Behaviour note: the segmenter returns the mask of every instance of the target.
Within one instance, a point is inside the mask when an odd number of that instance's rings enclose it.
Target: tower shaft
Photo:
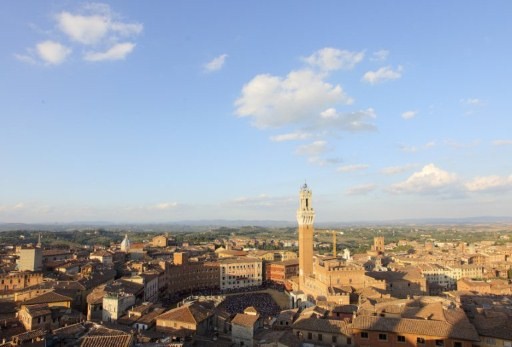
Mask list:
[[[305,280],[305,278],[313,274],[313,237],[314,229],[313,222],[314,224],[315,213],[312,207],[311,202],[312,193],[305,183],[299,193],[299,207],[297,211],[297,216],[299,240],[299,287],[303,287]]]

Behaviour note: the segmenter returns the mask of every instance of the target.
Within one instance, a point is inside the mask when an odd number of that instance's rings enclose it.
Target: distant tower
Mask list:
[[[130,242],[128,238],[127,234],[125,234],[125,237],[121,243],[120,247],[122,252],[129,252],[130,248]]]
[[[378,237],[374,237],[374,246],[373,244],[372,250],[380,254],[384,253],[384,237],[382,236],[376,236]]]
[[[312,193],[305,182],[299,193],[299,207],[297,211],[297,216],[299,240],[299,287],[303,287],[305,278],[313,273],[313,236],[314,228],[313,226],[315,214],[312,205]]]
[[[41,233],[39,233],[38,236],[38,241],[36,245],[36,248],[42,248]]]

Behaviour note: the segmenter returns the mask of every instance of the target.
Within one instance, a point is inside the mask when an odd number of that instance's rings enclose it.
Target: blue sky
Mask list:
[[[63,222],[78,221],[155,222],[209,219],[255,219],[294,220],[299,188],[305,180],[312,189],[318,221],[358,221],[412,218],[511,215],[512,198],[511,43],[511,1],[450,1],[439,3],[420,1],[167,1],[141,2],[5,1],[0,12],[0,222]]]

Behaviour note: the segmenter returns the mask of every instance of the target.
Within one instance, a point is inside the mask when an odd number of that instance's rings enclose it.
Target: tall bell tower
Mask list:
[[[306,183],[301,188],[299,194],[299,207],[297,211],[297,216],[299,240],[299,287],[303,288],[305,278],[313,273],[313,235],[314,229],[313,225],[314,221],[315,213],[312,207],[312,193]]]

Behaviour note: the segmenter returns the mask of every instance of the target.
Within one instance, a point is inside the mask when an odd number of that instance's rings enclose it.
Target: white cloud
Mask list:
[[[94,44],[106,36],[110,25],[108,17],[99,15],[81,16],[83,15],[74,15],[68,12],[61,12],[56,17],[59,29],[64,33],[72,40],[85,44]]]
[[[397,69],[393,70],[391,66],[387,66],[381,68],[376,71],[369,71],[364,74],[362,80],[371,84],[377,84],[389,80],[393,80],[401,78],[403,69],[403,67],[398,65]]]
[[[347,195],[364,195],[375,190],[376,189],[376,185],[374,184],[362,184],[364,185],[360,185],[349,188],[346,192]]]
[[[403,119],[408,120],[413,118],[416,117],[416,116],[418,112],[416,111],[405,111],[407,112],[403,112],[401,116]]]
[[[48,41],[41,42],[36,45],[36,51],[38,55],[45,63],[53,65],[57,65],[63,63],[69,55],[71,53],[71,49],[57,42],[48,40]]]
[[[369,165],[363,164],[355,164],[351,165],[347,165],[339,167],[336,171],[339,172],[346,173],[350,172],[361,171],[366,169],[370,166]]]
[[[492,143],[493,145],[498,146],[512,145],[512,140],[494,140]]]
[[[409,170],[415,167],[417,165],[411,164],[405,164],[407,165],[397,166],[392,166],[383,168],[380,172],[386,175],[393,175],[401,173]]]
[[[453,192],[458,189],[458,182],[459,180],[456,174],[445,171],[437,167],[433,164],[425,165],[421,171],[413,173],[406,181],[395,184],[391,187],[391,191],[395,193],[444,193]]]
[[[317,117],[327,105],[338,103],[350,104],[354,101],[345,94],[340,85],[335,86],[324,81],[322,76],[309,70],[291,71],[285,78],[266,74],[258,75],[243,87],[241,97],[236,100],[236,114],[240,117],[251,117],[253,125],[259,128],[276,127],[308,120],[311,121],[311,117]]]
[[[319,156],[312,156],[308,158],[308,162],[311,164],[319,166],[324,166],[328,165],[337,164],[341,163],[343,161],[339,158],[323,158]]]
[[[149,210],[167,210],[175,208],[179,205],[178,204],[177,202],[162,202],[164,203],[159,203],[148,207]]]
[[[299,70],[294,70],[283,76],[264,74],[257,75],[244,85],[240,96],[235,102],[235,115],[241,118],[246,116],[250,121],[251,125],[260,129],[273,128],[284,129],[283,134],[270,137],[273,142],[280,142],[313,138],[320,139],[325,146],[327,137],[339,137],[340,132],[353,132],[372,131],[376,129],[374,121],[376,113],[371,107],[350,112],[338,110],[341,106],[353,104],[354,100],[346,94],[339,84],[328,82],[329,72],[340,69],[351,69],[364,58],[364,52],[353,52],[331,48],[324,48],[303,59],[309,66]],[[313,144],[308,144],[298,148],[296,153],[308,157],[309,162],[316,165],[325,165],[339,162],[339,158],[326,158],[322,155],[326,149],[315,154],[311,153]]]
[[[414,153],[418,151],[418,148],[416,146],[412,146],[401,144],[400,143],[399,147],[401,151],[408,153]]]
[[[319,121],[317,126],[323,129],[330,129],[331,131],[336,129],[350,132],[367,131],[371,131],[376,130],[376,126],[370,121],[376,118],[375,111],[371,108],[364,110],[351,112],[339,113],[335,108],[330,108],[321,112]]]
[[[467,143],[463,143],[455,141],[455,140],[448,139],[444,141],[445,145],[457,149],[463,149],[472,148],[477,146],[480,144],[480,140],[475,140],[471,142]]]
[[[372,56],[370,59],[370,60],[375,61],[385,61],[388,57],[390,52],[387,50],[383,50],[385,49],[373,52]]]
[[[125,59],[133,50],[136,44],[129,42],[123,42],[140,34],[143,29],[142,23],[131,23],[120,20],[120,16],[111,10],[109,5],[98,3],[90,3],[84,5],[76,12],[63,11],[53,16],[56,22],[57,29],[69,39],[68,46],[53,40],[47,40],[36,45],[35,49],[27,49],[28,54],[15,54],[16,59],[28,63],[36,63],[41,62],[54,65],[61,64],[74,50],[83,52],[85,47],[89,47],[87,52],[83,56],[84,60],[93,61],[116,60]],[[46,31],[44,35],[53,36],[53,31]]]
[[[100,43],[104,40],[111,41],[115,41],[119,37],[129,37],[137,35],[141,33],[143,29],[143,25],[139,23],[127,23],[116,20],[117,15],[113,13],[108,5],[104,4],[99,4],[99,6],[84,6],[86,14],[74,14],[64,11],[56,15],[57,27],[72,40],[85,45],[92,45]]]
[[[125,59],[127,55],[131,53],[135,47],[135,44],[128,42],[120,43],[116,44],[107,50],[103,52],[88,52],[84,55],[84,59],[88,61],[99,62],[97,61],[116,60],[120,60]]]
[[[266,194],[262,194],[252,197],[239,197],[235,199],[228,203],[228,205],[233,205],[247,207],[280,207],[289,205],[295,202],[295,199],[288,197],[278,197],[270,196]]]
[[[328,150],[327,143],[326,141],[320,140],[319,141],[315,141],[309,144],[303,145],[298,147],[296,151],[297,154],[307,156],[317,156],[321,154],[326,152]]]
[[[32,55],[26,54],[14,54],[14,57],[18,60],[25,63],[32,64],[36,64],[37,62],[38,61],[31,56]]]
[[[495,175],[491,175],[493,176],[478,177],[470,181],[465,184],[466,189],[471,192],[500,192],[507,191],[512,189],[512,175],[507,177],[503,177]]]
[[[277,135],[270,137],[271,141],[276,142],[292,141],[303,140],[307,139],[311,137],[311,134],[307,133],[299,132],[295,132],[293,133],[289,133]]]
[[[204,70],[207,72],[212,72],[220,70],[223,67],[228,56],[227,54],[223,54],[215,58],[206,64],[204,66]]]
[[[415,153],[419,151],[420,150],[427,150],[432,148],[436,146],[436,141],[430,141],[426,143],[421,145],[413,146],[415,145],[410,145],[400,144],[398,145],[401,151],[407,153]]]
[[[484,104],[484,103],[481,99],[475,98],[469,98],[465,99],[461,99],[460,102],[465,105],[470,106],[480,106]]]
[[[329,71],[343,69],[347,70],[352,69],[360,62],[364,59],[364,52],[354,52],[328,47],[319,50],[308,57],[302,59],[313,67],[317,67],[324,71]]]

